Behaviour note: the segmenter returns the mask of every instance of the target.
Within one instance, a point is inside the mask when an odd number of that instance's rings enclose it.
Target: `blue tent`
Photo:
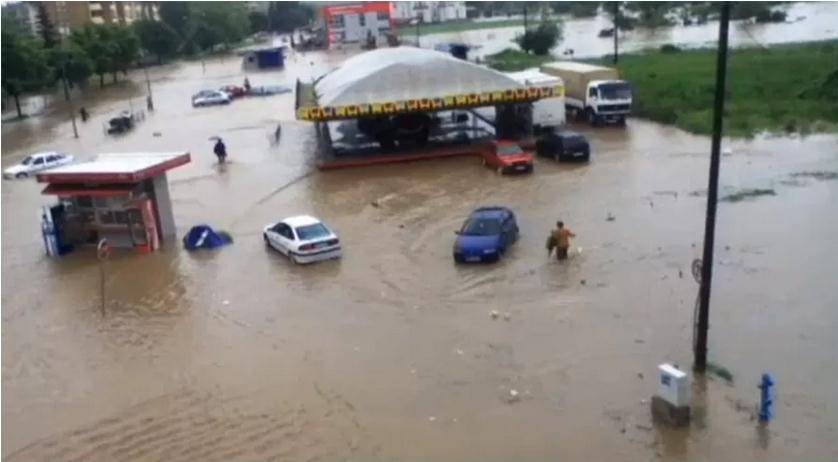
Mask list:
[[[217,232],[207,225],[198,225],[191,228],[189,232],[183,237],[183,241],[184,247],[188,250],[195,250],[200,248],[213,249],[232,243],[232,238],[226,232]]]

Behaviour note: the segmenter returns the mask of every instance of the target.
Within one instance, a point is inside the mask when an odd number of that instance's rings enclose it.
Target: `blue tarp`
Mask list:
[[[265,50],[259,50],[255,52],[257,58],[258,68],[267,68],[284,67],[284,59],[281,48]]]
[[[191,228],[189,232],[183,237],[183,241],[184,247],[188,250],[195,250],[200,248],[213,249],[232,243],[232,239],[227,233],[214,231],[209,225],[198,225]]]

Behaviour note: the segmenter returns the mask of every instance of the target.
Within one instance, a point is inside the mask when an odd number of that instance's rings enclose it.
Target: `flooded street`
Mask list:
[[[787,6],[787,22],[761,24],[743,21],[733,21],[730,31],[730,43],[732,47],[763,46],[772,44],[824,40],[838,38],[838,2],[803,3],[798,1]],[[686,48],[713,46],[718,36],[718,21],[710,21],[702,25],[662,27],[656,28],[637,27],[633,31],[621,32],[619,47],[621,53],[638,51],[651,48],[656,49],[668,43]],[[564,24],[563,39],[551,52],[560,57],[567,50],[573,50],[574,57],[595,57],[612,54],[614,49],[613,37],[596,37],[600,30],[614,27],[610,16],[601,14],[593,18],[567,19]],[[502,51],[507,48],[518,48],[514,41],[515,37],[523,33],[523,26],[426,35],[421,38],[422,47],[432,47],[441,43],[462,42],[479,47],[469,52],[470,58],[483,57]],[[413,40],[411,34],[405,34],[406,39]]]
[[[36,150],[61,149],[84,159],[101,152],[189,150],[193,162],[170,172],[170,189],[179,236],[195,224],[207,223],[232,234],[235,244],[215,251],[187,253],[177,241],[152,254],[117,253],[107,268],[107,310],[99,312],[97,263],[93,251],[78,251],[58,261],[45,257],[40,231],[38,206],[53,202],[34,181],[2,181],[2,326],[3,458],[10,461],[223,460],[453,460],[463,461],[548,460],[838,460],[838,360],[836,262],[838,258],[838,183],[814,172],[838,172],[838,136],[774,137],[727,141],[721,169],[722,195],[748,188],[774,189],[775,195],[719,204],[709,359],[733,372],[734,384],[713,378],[694,383],[694,420],[690,429],[672,430],[651,423],[648,400],[657,389],[655,367],[666,360],[690,368],[693,307],[698,287],[690,274],[690,262],[701,254],[710,139],[635,118],[625,129],[574,127],[589,137],[594,155],[590,165],[559,165],[541,159],[531,176],[501,177],[468,158],[329,172],[314,170],[314,126],[293,120],[293,94],[238,100],[227,107],[192,108],[188,97],[196,91],[243,81],[238,58],[172,64],[150,70],[156,111],[123,138],[104,135],[101,123],[127,105],[120,92],[143,104],[143,73],[84,103],[92,115],[76,141],[59,111],[2,126],[2,164],[4,168]],[[472,208],[489,204],[509,205],[517,214],[522,237],[503,261],[495,265],[455,266],[450,255],[455,231]],[[263,225],[300,212],[315,214],[337,231],[344,245],[343,260],[297,267],[262,243]],[[247,74],[253,85],[292,84],[296,78],[309,79],[345,59],[342,53],[313,53],[291,59],[284,72]],[[777,419],[762,429],[751,418],[762,372],[772,372],[778,381]],[[558,218],[578,234],[570,261],[560,264],[545,255],[544,238]],[[216,167],[209,136],[223,136],[232,162],[223,168]],[[280,121],[284,132],[278,147],[269,140]],[[509,320],[490,318],[491,310],[509,314]]]

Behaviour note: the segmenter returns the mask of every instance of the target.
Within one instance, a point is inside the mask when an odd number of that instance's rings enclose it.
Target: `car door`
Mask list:
[[[278,226],[278,242],[281,248],[280,251],[288,255],[294,250],[294,237],[293,232],[290,226],[284,223],[280,223]]]
[[[34,159],[34,160],[32,164],[31,170],[36,171],[44,169],[46,165],[46,158],[43,156],[39,156]]]
[[[267,234],[268,240],[271,246],[276,250],[282,253],[286,253],[282,245],[280,230],[283,225],[282,223],[278,223],[268,230]]]

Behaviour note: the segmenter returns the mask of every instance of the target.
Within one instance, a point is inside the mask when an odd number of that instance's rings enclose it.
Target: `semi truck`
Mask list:
[[[563,97],[552,97],[535,101],[532,106],[532,120],[533,128],[536,134],[543,132],[551,131],[555,128],[565,124],[565,102]],[[520,83],[530,87],[548,87],[563,86],[563,80],[559,77],[541,72],[536,68],[533,68],[518,72],[507,73],[508,76]]]
[[[617,69],[570,61],[545,63],[541,67],[541,72],[561,78],[565,86],[565,103],[568,114],[589,121],[593,126],[606,122],[616,123],[622,125],[631,112],[632,102],[632,91],[629,82],[620,79]]]

